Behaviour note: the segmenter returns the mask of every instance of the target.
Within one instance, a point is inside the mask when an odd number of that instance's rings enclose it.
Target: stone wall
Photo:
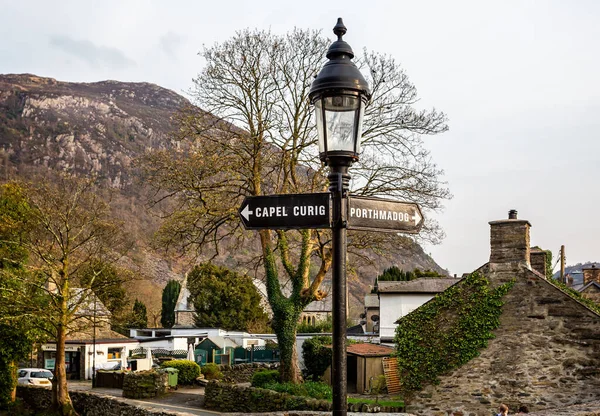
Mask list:
[[[270,412],[288,410],[310,410],[331,411],[331,403],[324,400],[309,399],[276,392],[271,390],[249,387],[242,387],[231,384],[222,383],[210,381],[205,389],[205,400],[204,404],[207,409],[215,410],[221,412],[241,412],[245,413],[264,412]]]
[[[123,385],[123,397],[137,399],[150,398],[160,396],[166,394],[168,387],[168,374],[165,372],[159,372],[152,370],[147,371],[129,372],[124,374]]]
[[[279,393],[271,390],[249,387],[243,387],[235,385],[210,381],[205,389],[205,400],[204,404],[206,408],[222,412],[240,412],[246,414],[260,412],[273,412],[284,411],[289,415],[288,410],[323,412],[332,412],[332,403],[325,400],[317,400],[309,398],[294,396],[284,393]],[[363,403],[348,404],[348,411],[368,413],[389,412],[398,413],[404,409]]]
[[[546,252],[542,250],[538,249],[531,249],[530,254],[530,260],[531,268],[536,271],[540,273],[542,276],[546,276]]]
[[[491,228],[491,236],[490,240],[491,246],[490,262],[495,263],[517,262],[529,264],[530,260],[530,241],[529,232],[530,224],[527,220],[510,219],[490,222]]]
[[[588,268],[583,268],[582,270],[584,281],[584,285],[586,285],[591,282],[596,282],[600,284],[600,268],[596,267],[595,263],[592,267]]]
[[[133,405],[127,403],[117,399],[84,392],[75,392],[71,391],[70,396],[75,410],[79,413],[88,416],[104,416],[109,415],[132,416],[176,416],[176,413],[169,413],[158,411],[152,411]],[[26,404],[34,410],[42,412],[50,407],[52,402],[51,394],[51,390],[46,388],[22,386],[17,386],[17,397],[21,398]]]
[[[251,382],[253,374],[258,371],[270,369],[275,369],[279,368],[279,363],[242,363],[244,364],[228,365],[218,365],[219,369],[223,375],[223,378],[229,382],[240,383]]]
[[[549,282],[538,272],[530,270],[523,256],[529,246],[529,223],[517,220],[492,222],[492,255],[489,263],[480,269],[494,287],[514,279],[515,284],[505,296],[499,327],[495,332],[495,336],[477,358],[441,377],[439,385],[427,386],[408,401],[407,411],[419,414],[436,415],[460,414],[489,416],[503,402],[513,410],[524,404],[532,411],[540,411],[600,399],[600,316]]]

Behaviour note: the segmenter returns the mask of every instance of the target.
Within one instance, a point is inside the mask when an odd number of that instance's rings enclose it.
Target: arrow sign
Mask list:
[[[293,194],[258,196],[250,196],[245,198],[238,212],[246,229],[292,229],[315,228],[330,228],[330,193],[313,193],[311,194]]]
[[[402,202],[369,197],[349,196],[348,201],[347,220],[349,230],[359,230],[410,233],[418,233],[424,221],[424,218],[417,203]]]

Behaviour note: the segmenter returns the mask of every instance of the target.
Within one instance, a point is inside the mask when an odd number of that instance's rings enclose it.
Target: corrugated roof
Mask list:
[[[461,280],[460,279],[448,278],[421,278],[410,281],[382,281],[378,282],[378,291],[381,293],[440,293]]]
[[[351,344],[347,346],[347,353],[360,356],[375,356],[373,357],[382,356],[388,356],[395,350],[392,348],[377,344],[363,343],[358,344]]]

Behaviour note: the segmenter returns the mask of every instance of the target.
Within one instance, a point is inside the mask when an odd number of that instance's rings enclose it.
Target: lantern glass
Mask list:
[[[319,136],[319,149],[322,154],[332,152],[346,152],[357,154],[360,150],[360,140],[362,124],[362,118],[364,111],[364,105],[361,99],[358,95],[337,95],[333,96],[323,96],[315,101],[318,134]]]

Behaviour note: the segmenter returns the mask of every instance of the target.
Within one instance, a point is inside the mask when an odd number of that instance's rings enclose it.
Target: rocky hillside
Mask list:
[[[15,75],[0,75],[0,178],[6,180],[16,176],[27,177],[33,173],[47,169],[72,171],[82,175],[97,174],[106,186],[117,191],[113,200],[117,216],[126,220],[128,231],[135,236],[138,246],[126,263],[148,281],[149,287],[162,287],[168,279],[182,277],[185,266],[149,249],[149,240],[159,221],[144,209],[144,185],[137,182],[132,163],[138,156],[151,149],[168,148],[176,144],[169,139],[173,114],[188,101],[174,92],[153,84],[110,81],[91,83],[69,83],[27,74]],[[443,271],[419,246],[407,240],[406,247],[397,248],[397,257],[351,271],[349,279],[351,298],[350,304],[357,310],[376,275],[386,267],[395,264],[407,270],[417,267]],[[235,256],[227,256],[226,264],[236,266]],[[158,292],[149,289],[145,292]]]

